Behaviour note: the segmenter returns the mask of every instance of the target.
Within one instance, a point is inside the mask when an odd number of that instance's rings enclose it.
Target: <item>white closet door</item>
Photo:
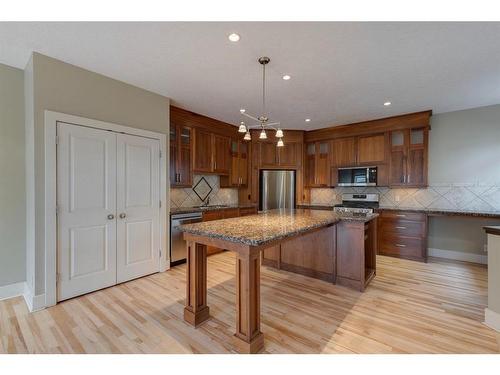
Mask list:
[[[63,123],[58,123],[57,130],[59,141],[57,149],[57,187],[58,223],[58,289],[57,297],[59,301],[116,284],[116,220],[114,216],[116,212],[116,133]]]
[[[121,134],[117,134],[117,141],[117,277],[118,283],[160,271],[159,270],[160,230],[159,185],[159,140]]]

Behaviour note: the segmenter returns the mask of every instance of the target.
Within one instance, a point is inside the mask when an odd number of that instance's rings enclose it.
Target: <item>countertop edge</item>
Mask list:
[[[255,241],[247,240],[249,241],[241,240],[241,238],[224,235],[219,235],[212,232],[208,232],[197,230],[186,230],[185,228],[179,227],[179,230],[184,233],[187,233],[200,236],[205,236],[210,238],[214,238],[235,243],[251,246],[261,246],[271,242],[278,241],[287,238],[295,236],[309,231],[337,224],[341,219],[337,219],[330,222],[322,223],[315,225],[308,226],[292,232],[288,233],[284,235],[278,235],[269,240]]]
[[[484,226],[483,228],[487,234],[498,235],[500,236],[500,226]]]

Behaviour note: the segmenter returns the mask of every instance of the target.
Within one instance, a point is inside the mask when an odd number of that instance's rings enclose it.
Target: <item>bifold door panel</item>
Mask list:
[[[119,134],[117,138],[117,227],[117,283],[122,282],[158,271],[160,242],[159,191],[159,142],[151,139]]]
[[[158,271],[160,240],[159,215],[159,141],[150,139],[59,122],[57,128],[58,139],[57,158],[57,190],[58,222],[57,267],[58,271],[57,298],[60,301]]]

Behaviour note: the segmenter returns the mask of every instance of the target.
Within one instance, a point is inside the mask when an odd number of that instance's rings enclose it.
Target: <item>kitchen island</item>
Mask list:
[[[191,224],[179,226],[187,243],[186,294],[186,305],[184,311],[184,320],[192,325],[197,326],[209,318],[209,308],[207,304],[207,246],[214,246],[236,252],[236,323],[235,344],[241,353],[257,353],[264,348],[264,338],[260,328],[260,276],[261,252],[268,250],[278,251],[279,255],[275,264],[271,266],[320,278],[362,290],[375,275],[376,238],[365,233],[376,233],[376,214],[361,217],[337,214],[332,211],[301,210],[271,211],[256,215]],[[283,262],[291,253],[296,261]],[[290,264],[288,269],[281,264]],[[262,260],[265,265],[266,256]]]

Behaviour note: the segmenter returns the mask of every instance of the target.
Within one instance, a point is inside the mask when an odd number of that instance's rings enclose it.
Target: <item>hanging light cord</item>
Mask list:
[[[266,64],[263,64],[263,101],[262,105],[263,111],[262,116],[265,116],[265,109],[266,111],[265,104],[265,74]]]

